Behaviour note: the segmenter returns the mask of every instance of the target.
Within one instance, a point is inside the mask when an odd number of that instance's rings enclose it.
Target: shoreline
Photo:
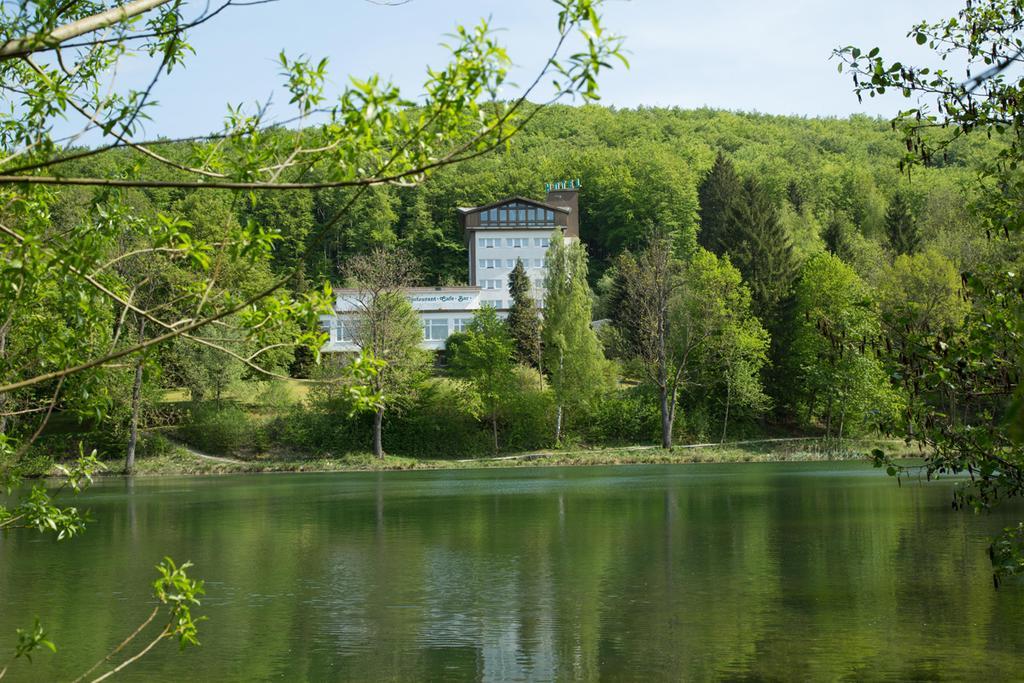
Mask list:
[[[666,451],[657,446],[647,445],[565,450],[550,450],[467,459],[432,459],[388,455],[379,460],[368,452],[343,456],[300,456],[289,454],[267,454],[245,459],[204,454],[179,443],[168,453],[156,456],[140,457],[136,462],[134,476],[145,477],[174,476],[212,476],[225,474],[310,472],[315,473],[450,470],[531,467],[578,467],[646,464],[701,464],[850,461],[868,460],[872,449],[881,447],[896,457],[906,458],[921,457],[917,449],[897,440],[875,439],[844,440],[840,448],[817,437],[802,437],[786,439],[766,439],[714,444],[685,444]],[[118,461],[107,461],[108,469],[98,476],[122,476]]]

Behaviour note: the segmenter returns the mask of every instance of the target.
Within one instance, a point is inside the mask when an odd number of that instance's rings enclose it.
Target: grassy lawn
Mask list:
[[[694,448],[682,447],[667,451],[654,447],[638,447],[543,451],[496,458],[488,457],[467,460],[410,458],[390,455],[379,461],[369,453],[351,454],[337,457],[266,454],[243,460],[202,458],[177,445],[163,455],[140,458],[137,462],[137,473],[141,475],[224,474],[228,473],[283,472],[398,471],[402,470],[486,468],[495,467],[616,465],[637,464],[836,461],[865,459],[872,449],[880,446],[896,456],[910,458],[919,455],[916,450],[906,447],[901,441],[857,440],[844,442],[842,449],[828,447],[819,440],[810,439],[797,441],[712,445]]]
[[[223,394],[222,398],[229,401],[233,401],[243,405],[252,406],[257,405],[258,392],[253,392],[251,386],[243,385],[237,388],[230,389]],[[273,380],[284,384],[292,400],[297,403],[306,399],[310,388],[310,384],[295,379]],[[188,402],[191,398],[188,390],[184,388],[166,389],[161,398],[162,403],[175,403]]]

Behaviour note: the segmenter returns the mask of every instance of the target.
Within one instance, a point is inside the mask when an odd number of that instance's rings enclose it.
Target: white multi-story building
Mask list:
[[[556,230],[564,231],[566,239],[579,239],[578,191],[581,184],[576,180],[546,184],[547,196],[544,202],[521,197],[513,197],[483,206],[458,208],[459,223],[465,233],[468,250],[468,287],[409,288],[404,292],[422,321],[424,335],[423,348],[442,350],[449,335],[463,330],[472,318],[473,312],[483,306],[493,306],[504,317],[512,304],[508,277],[518,261],[522,261],[532,285],[532,296],[541,309],[544,303],[545,255]],[[361,290],[335,288],[335,313],[320,320],[331,336],[323,351],[328,352],[358,351],[354,326],[359,324],[359,314],[365,295]]]

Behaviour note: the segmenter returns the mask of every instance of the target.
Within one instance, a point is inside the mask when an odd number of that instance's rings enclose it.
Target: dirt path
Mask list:
[[[240,460],[211,455],[198,451],[187,444],[179,440],[164,434],[163,436],[173,443],[181,448],[191,455],[199,459],[214,462],[235,465],[245,464],[245,462]]]

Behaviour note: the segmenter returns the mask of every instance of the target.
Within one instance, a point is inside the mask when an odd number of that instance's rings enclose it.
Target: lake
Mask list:
[[[459,470],[399,473],[280,474],[100,481],[75,503],[92,510],[96,520],[81,537],[60,543],[26,531],[0,538],[0,641],[3,652],[13,649],[14,629],[39,616],[60,650],[13,665],[7,680],[71,680],[107,653],[149,614],[153,567],[164,555],[196,563],[192,573],[207,580],[199,648],[183,652],[168,641],[127,670],[118,680],[430,680],[873,679],[1024,679],[1024,586],[1019,581],[994,591],[986,549],[991,535],[1024,515],[1022,505],[984,516],[950,510],[952,482],[896,481],[860,462]]]

